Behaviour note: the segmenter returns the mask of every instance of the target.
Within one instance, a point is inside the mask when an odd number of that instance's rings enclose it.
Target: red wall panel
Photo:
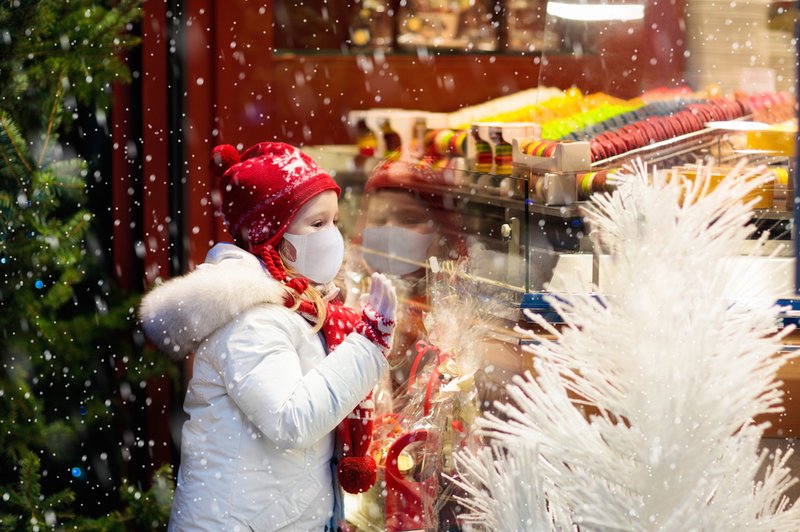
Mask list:
[[[166,8],[164,1],[148,0],[143,4],[142,29],[142,70],[141,74],[142,102],[141,108],[142,116],[142,198],[145,256],[145,285],[150,286],[157,277],[165,278],[169,277],[169,208],[168,113],[168,102]]]
[[[216,77],[214,71],[214,60],[216,48],[212,33],[209,29],[212,25],[215,3],[210,0],[188,0],[185,4],[186,12],[184,38],[185,59],[184,84],[186,88],[186,104],[187,114],[184,126],[187,170],[186,235],[185,234],[188,268],[192,269],[203,260],[211,242],[219,239],[212,201],[212,180],[207,168],[209,154],[213,145],[212,132],[215,126],[213,112],[198,112],[198,110],[214,110]]]

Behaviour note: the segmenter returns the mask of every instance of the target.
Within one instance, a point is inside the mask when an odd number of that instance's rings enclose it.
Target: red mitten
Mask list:
[[[395,291],[391,283],[384,275],[377,273],[372,273],[369,295],[363,296],[362,324],[360,323],[355,330],[380,347],[385,355],[391,350],[392,336],[395,326],[395,319],[397,304],[397,299]]]
[[[390,351],[392,342],[392,336],[395,326],[395,321],[387,318],[379,312],[368,303],[364,306],[361,320],[356,326],[356,331],[364,336],[381,348],[385,355]]]
[[[376,480],[377,465],[369,452],[372,437],[374,405],[371,392],[337,427],[337,434],[342,452],[338,466],[338,475],[339,483],[345,491],[354,494],[363,493],[373,486]]]

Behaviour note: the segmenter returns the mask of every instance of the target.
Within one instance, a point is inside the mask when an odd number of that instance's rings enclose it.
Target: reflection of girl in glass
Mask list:
[[[401,299],[405,302],[398,316],[397,331],[390,362],[395,368],[391,376],[395,410],[403,403],[402,391],[408,377],[408,370],[416,353],[414,346],[418,340],[424,338],[423,313],[427,307],[426,264],[430,256],[440,260],[459,260],[467,255],[453,198],[440,192],[437,175],[430,166],[423,162],[410,160],[397,160],[380,163],[366,181],[360,216],[353,240],[354,253],[350,259],[350,279],[366,278],[365,273],[379,272],[391,277]],[[356,286],[350,291],[357,293],[365,287]]]
[[[431,167],[423,162],[402,159],[384,162],[377,166],[366,182],[359,218],[355,228],[346,276],[349,297],[357,296],[367,288],[359,282],[377,272],[388,276],[397,290],[399,301],[394,343],[389,359],[391,371],[375,390],[376,419],[381,419],[384,413],[401,420],[399,430],[406,431],[406,436],[414,432],[415,423],[422,421],[422,413],[416,410],[422,395],[406,393],[410,374],[417,354],[417,342],[428,337],[422,320],[429,309],[427,278],[429,257],[435,257],[440,263],[467,258],[454,198],[441,192],[440,180]],[[412,510],[399,503],[392,494],[391,479],[387,479],[385,491],[386,529],[396,530],[398,516]],[[437,518],[424,512],[421,507],[412,509],[425,514],[441,530],[447,530],[456,520],[456,513],[449,507],[436,510]],[[427,353],[418,365],[417,383],[427,382],[418,373],[429,370],[437,364],[435,354]],[[425,445],[416,450],[427,456]],[[383,434],[385,427],[377,429]],[[437,461],[431,460],[429,468]]]

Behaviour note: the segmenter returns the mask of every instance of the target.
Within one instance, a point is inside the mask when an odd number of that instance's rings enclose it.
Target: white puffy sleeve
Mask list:
[[[301,329],[292,318],[292,311],[275,305],[266,305],[246,312],[225,328],[225,348],[219,354],[219,369],[229,395],[254,425],[268,438],[281,447],[290,448],[302,448],[312,445],[336,427],[376,385],[387,363],[379,348],[359,334],[352,333],[333,351],[317,365],[304,373],[297,350],[304,343],[297,336],[312,334],[309,329]]]

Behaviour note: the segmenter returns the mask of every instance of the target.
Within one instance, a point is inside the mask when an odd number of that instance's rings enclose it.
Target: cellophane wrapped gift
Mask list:
[[[464,273],[465,263],[452,263],[428,272],[426,277],[428,307],[421,315],[417,339],[375,392],[376,416],[371,451],[378,465],[378,482],[368,493],[347,499],[348,519],[357,530],[386,530],[390,532],[417,530],[458,530],[461,510],[455,502],[454,484],[448,478],[456,474],[452,454],[459,449],[479,447],[480,441],[472,433],[472,423],[480,413],[479,387],[476,383],[481,379],[485,364],[480,346],[492,325],[493,307],[499,303],[485,295],[478,284]]]

